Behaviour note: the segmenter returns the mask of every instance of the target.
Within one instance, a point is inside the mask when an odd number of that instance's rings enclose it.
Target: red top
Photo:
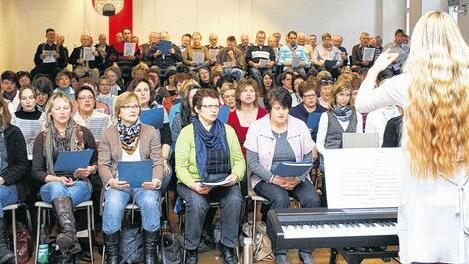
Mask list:
[[[241,146],[241,149],[244,157],[246,158],[246,151],[243,145],[245,145],[244,144],[249,127],[245,127],[241,126],[237,113],[237,111],[233,111],[229,113],[229,114],[227,122],[235,131]],[[257,120],[265,116],[267,113],[266,109],[262,108],[263,107],[258,107],[257,115],[256,120]]]

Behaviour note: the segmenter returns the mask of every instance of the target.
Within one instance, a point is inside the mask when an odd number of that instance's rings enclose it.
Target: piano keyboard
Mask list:
[[[390,220],[376,221],[348,221],[337,223],[325,223],[303,224],[282,225],[282,229],[284,234],[284,239],[309,238],[322,238],[345,237],[374,236],[397,235],[397,222]]]

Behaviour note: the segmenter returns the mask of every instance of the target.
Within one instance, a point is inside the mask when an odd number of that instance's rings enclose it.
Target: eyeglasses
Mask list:
[[[78,97],[78,100],[84,101],[89,100],[89,101],[94,100],[94,97],[93,96],[89,96],[85,97],[86,96],[82,96]]]
[[[121,109],[128,110],[136,110],[140,108],[140,106],[138,105],[124,105],[126,106],[121,106]]]
[[[211,110],[219,109],[220,105],[201,105],[202,107],[207,108]]]

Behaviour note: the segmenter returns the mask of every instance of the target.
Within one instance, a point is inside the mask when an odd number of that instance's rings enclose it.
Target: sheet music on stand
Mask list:
[[[357,208],[375,208],[396,207],[399,205],[401,180],[405,174],[409,173],[404,157],[404,151],[400,148],[353,148],[349,149],[335,149],[327,150],[324,156],[326,181],[326,188],[328,204],[328,209]]]
[[[24,137],[26,142],[28,159],[32,161],[32,154],[34,142],[36,137],[42,130],[42,122],[43,122],[42,118],[35,120],[19,119],[19,118],[15,120],[15,124],[21,131]]]
[[[107,128],[109,121],[109,117],[97,117],[93,118],[90,118],[87,123],[87,126],[93,135],[96,141],[99,141],[101,135],[105,128]]]

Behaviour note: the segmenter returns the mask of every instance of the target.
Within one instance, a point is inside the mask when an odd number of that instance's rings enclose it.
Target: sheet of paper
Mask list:
[[[99,140],[101,137],[101,135],[105,128],[107,128],[109,121],[109,117],[101,117],[97,118],[90,118],[87,123],[87,126],[93,135],[96,141],[100,141]]]
[[[123,55],[126,56],[133,56],[135,55],[136,47],[136,43],[124,43],[124,51]]]
[[[385,207],[398,207],[399,201],[401,178],[407,176],[409,172],[404,159],[404,151],[400,148],[354,148],[352,149],[335,149],[327,150],[324,156],[327,194],[328,208],[362,208]]]
[[[54,50],[43,50],[42,54],[46,57],[43,59],[43,63],[52,63],[56,62],[56,59],[52,56],[57,52]]]
[[[292,57],[291,62],[293,68],[299,67],[300,63],[301,63],[301,59],[300,58],[296,56],[297,57]]]
[[[260,59],[259,62],[259,66],[262,68],[266,68],[268,64],[270,61],[271,60],[265,59]]]
[[[225,62],[223,63],[223,67],[227,68],[231,68],[236,67],[236,63],[235,61],[231,61],[229,62]]]
[[[224,185],[228,183],[228,182],[226,179],[224,180],[223,181],[214,183],[210,182],[201,182],[201,185],[206,186],[214,187],[216,186],[220,186]]]
[[[42,130],[42,119],[35,120],[17,119],[15,121],[15,125],[20,129],[26,141],[28,158],[30,160],[32,160],[32,153],[34,142],[36,137]]]
[[[95,52],[95,47],[84,47],[83,52],[83,60],[88,61],[93,61],[95,60],[95,56],[93,54],[94,50]]]
[[[194,52],[193,55],[193,61],[198,64],[202,63],[203,61],[204,63],[205,57],[205,56],[203,52]]]
[[[219,52],[219,49],[209,49],[209,52],[210,60],[213,62],[217,61],[217,56]]]
[[[371,48],[365,47],[363,50],[363,54],[362,61],[373,61],[375,52],[375,48]]]

